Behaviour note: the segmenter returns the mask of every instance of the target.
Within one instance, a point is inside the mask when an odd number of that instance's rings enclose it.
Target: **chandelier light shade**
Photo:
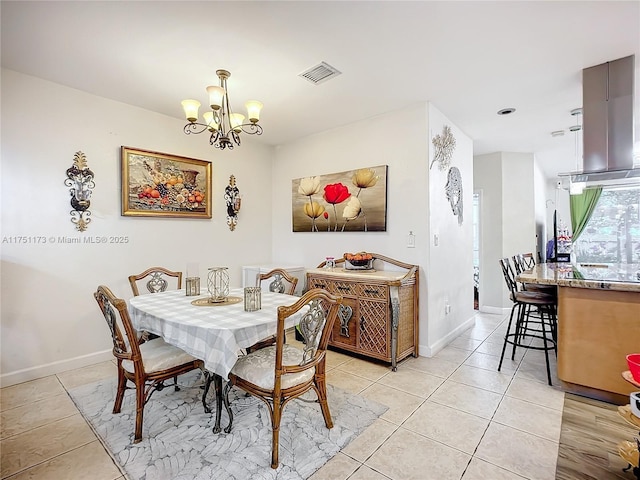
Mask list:
[[[209,96],[209,105],[211,110],[204,113],[202,123],[200,123],[198,113],[201,104],[198,100],[188,99],[181,102],[188,123],[184,126],[184,134],[199,134],[205,132],[210,132],[210,144],[222,150],[226,148],[231,149],[241,144],[240,134],[261,135],[263,131],[262,127],[258,124],[261,110],[263,106],[261,102],[253,100],[247,101],[245,105],[247,111],[248,123],[245,123],[245,115],[234,113],[231,109],[228,94],[227,81],[231,74],[226,70],[216,70],[220,82],[219,86],[210,86],[206,89]]]

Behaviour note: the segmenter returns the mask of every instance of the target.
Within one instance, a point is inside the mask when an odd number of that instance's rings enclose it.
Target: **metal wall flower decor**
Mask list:
[[[445,195],[451,206],[453,214],[458,217],[458,224],[462,226],[463,220],[463,198],[462,179],[460,170],[456,167],[450,167],[451,160],[456,146],[456,140],[451,131],[450,126],[444,124],[442,134],[435,135],[432,139],[432,143],[434,147],[434,156],[429,168],[430,170],[437,161],[439,171],[447,171],[447,182],[445,186]]]
[[[70,213],[71,217],[71,222],[74,223],[78,231],[85,231],[91,220],[91,213],[89,210],[92,190],[95,186],[94,179],[94,173],[88,168],[85,154],[79,151],[74,154],[74,161],[72,166],[66,170],[67,177],[64,182],[65,186],[70,187],[71,203],[72,209]]]
[[[326,231],[386,231],[386,166],[378,166],[350,171],[293,180],[292,191],[293,203],[292,208],[294,232],[309,231],[315,232]],[[337,210],[342,204],[342,211]],[[350,188],[349,183],[356,188]]]
[[[225,189],[224,198],[226,202],[227,212],[227,223],[231,231],[234,231],[237,224],[237,215],[241,207],[241,198],[239,190],[236,185],[236,180],[234,175],[230,175],[229,185]]]
[[[439,170],[445,171],[449,168],[452,156],[456,146],[456,140],[451,131],[451,129],[448,125],[444,125],[443,130],[441,135],[435,135],[432,140],[432,143],[434,147],[434,157],[430,165],[430,170],[432,167],[437,161]]]
[[[452,167],[449,169],[447,182],[445,188],[446,196],[451,206],[453,214],[458,217],[458,224],[462,226],[463,220],[463,195],[462,180],[460,170],[456,167]]]

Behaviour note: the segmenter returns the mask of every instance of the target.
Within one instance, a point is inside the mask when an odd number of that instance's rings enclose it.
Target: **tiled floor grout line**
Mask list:
[[[389,438],[401,428],[403,428],[403,426],[411,416],[415,414],[415,412],[427,402],[431,396],[432,396],[449,380],[455,383],[460,383],[450,379],[455,373],[457,371],[463,366],[468,358],[477,350],[479,346],[472,350],[468,352],[470,352],[465,359],[461,361],[458,365],[448,376],[444,377],[438,377],[440,378],[444,378],[443,382],[432,392],[426,397],[423,400],[399,425],[394,424],[396,428],[391,433],[361,464],[366,466],[364,463],[369,459],[382,447]],[[470,465],[475,456],[476,451],[479,446],[481,441],[492,422],[496,412],[500,404],[498,404],[498,406],[492,415],[492,416],[484,430],[482,435],[475,448],[473,454],[471,454],[466,466],[461,475],[461,479],[462,478]],[[467,455],[469,455],[468,453],[463,451],[444,443],[416,432],[408,430],[414,433],[430,440],[445,446],[449,448],[452,448],[461,452]],[[503,319],[479,345],[483,344],[489,336],[490,336],[497,330],[504,321]],[[518,364],[516,370],[510,380],[509,385],[511,384],[524,357],[523,355]],[[500,402],[501,403],[504,398],[506,394],[506,388],[504,394],[503,392]],[[409,366],[407,366],[408,369],[416,371],[420,371],[421,370],[413,369]],[[347,478],[350,478],[359,469],[357,469]],[[476,386],[467,385],[476,388],[481,388]],[[499,468],[504,468],[497,465],[494,465]],[[459,349],[467,351],[469,350],[463,349]],[[384,375],[382,378],[388,375]],[[377,384],[377,381],[373,382]],[[403,392],[406,393],[411,393],[409,392]],[[457,348],[456,346],[452,348]],[[392,386],[388,388],[393,388]],[[491,393],[496,393],[495,391]]]

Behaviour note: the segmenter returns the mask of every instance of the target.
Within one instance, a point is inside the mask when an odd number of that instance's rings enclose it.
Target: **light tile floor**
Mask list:
[[[501,372],[496,372],[506,325],[504,316],[477,313],[474,327],[466,331],[433,358],[409,358],[399,364],[397,372],[391,372],[388,366],[331,351],[328,356],[327,379],[330,384],[390,406],[388,410],[362,434],[312,476],[311,480],[407,480],[554,479],[564,397],[561,388],[547,386],[543,354],[538,351],[520,349],[515,360],[506,359]],[[67,396],[67,389],[116,375],[114,362],[107,362],[0,389],[0,426],[1,478],[15,480],[35,479],[120,480],[126,479]]]

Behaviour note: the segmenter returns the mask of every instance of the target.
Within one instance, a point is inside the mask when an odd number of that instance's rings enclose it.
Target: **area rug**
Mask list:
[[[272,432],[269,413],[266,404],[233,388],[230,397],[234,417],[233,428],[229,434],[212,432],[215,414],[205,414],[201,402],[202,380],[199,374],[193,372],[179,377],[180,391],[168,388],[155,392],[145,407],[143,429],[143,440],[137,444],[132,443],[135,418],[134,390],[127,390],[120,414],[112,414],[116,388],[116,378],[71,389],[69,394],[83,415],[115,459],[132,480],[182,480],[227,479],[231,480],[264,479],[292,480],[306,479],[343,448],[386,411],[387,407],[331,386],[327,386],[328,399],[334,425],[330,430],[326,428],[319,404],[294,400],[286,405],[281,422],[280,443],[280,464],[277,470],[270,468]],[[222,426],[227,426],[228,417],[223,407]]]

